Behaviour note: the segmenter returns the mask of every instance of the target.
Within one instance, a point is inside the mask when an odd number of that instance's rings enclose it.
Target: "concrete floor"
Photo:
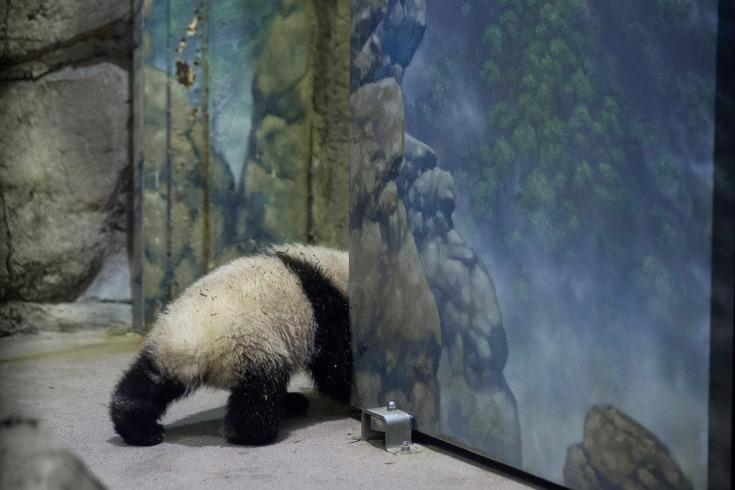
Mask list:
[[[71,334],[53,333],[0,339],[0,410],[37,418],[46,429],[83,459],[94,474],[110,488],[356,488],[530,488],[525,484],[513,479],[467,454],[428,442],[417,445],[419,453],[397,456],[384,451],[377,442],[359,441],[360,429],[359,412],[333,403],[315,394],[305,376],[297,376],[289,389],[304,393],[311,401],[309,416],[285,419],[278,442],[264,447],[237,446],[226,443],[219,433],[228,392],[202,389],[188,398],[172,405],[164,420],[166,435],[163,444],[145,448],[126,446],[114,432],[107,414],[109,395],[117,379],[130,363],[143,338],[133,333],[92,331]]]

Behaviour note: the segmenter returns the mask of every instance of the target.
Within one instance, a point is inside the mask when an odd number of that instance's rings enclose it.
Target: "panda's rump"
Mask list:
[[[230,389],[237,381],[242,369],[254,366],[266,370],[276,366],[301,367],[309,360],[313,350],[315,325],[311,306],[296,277],[288,271],[277,258],[260,256],[240,259],[220,268],[191,285],[170,306],[167,313],[160,317],[149,338],[149,343],[163,369],[189,386],[203,384]]]

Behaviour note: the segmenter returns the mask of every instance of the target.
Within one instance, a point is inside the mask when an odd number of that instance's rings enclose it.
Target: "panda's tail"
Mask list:
[[[163,415],[171,402],[187,394],[187,387],[178,380],[166,375],[157,366],[154,360],[152,352],[148,349],[144,349],[117,384],[111,398],[110,414],[115,430],[127,444],[148,446],[160,443],[163,438],[163,427],[158,421]]]

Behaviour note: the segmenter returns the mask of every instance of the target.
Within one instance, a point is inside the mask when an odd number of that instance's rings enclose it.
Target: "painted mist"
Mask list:
[[[453,218],[460,233],[485,261],[497,288],[510,350],[505,373],[519,404],[524,469],[560,481],[568,447],[581,441],[585,414],[593,404],[608,403],[625,412],[660,438],[697,489],[706,486],[709,340],[710,239],[711,235],[717,6],[716,1],[650,0],[623,2],[568,0],[541,3],[534,0],[427,0],[427,31],[403,79],[407,131],[435,149],[441,167],[453,174],[459,194]]]

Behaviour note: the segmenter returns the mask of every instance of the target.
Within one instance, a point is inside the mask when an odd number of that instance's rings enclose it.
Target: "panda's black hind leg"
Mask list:
[[[187,391],[185,385],[177,380],[168,377],[158,369],[150,352],[144,350],[118,383],[113,393],[110,408],[110,414],[116,431],[128,444],[146,446],[154,445],[162,442],[164,430],[163,426],[157,421],[162,417],[170,403],[176,399],[182,397]]]
[[[233,444],[260,445],[270,443],[276,439],[281,419],[284,413],[284,403],[290,374],[289,370],[284,368],[262,369],[251,368],[245,371],[241,376],[237,385],[232,388],[228,402],[223,431],[227,440]]]
[[[326,306],[322,306],[318,302],[314,303],[315,316],[317,317],[317,328],[315,334],[315,352],[308,365],[317,388],[319,392],[345,404],[349,402],[350,397],[353,363],[347,299],[337,293],[325,294],[328,301]]]
[[[333,328],[326,332],[320,330],[320,325],[317,330],[316,352],[309,364],[313,379],[319,392],[345,404],[349,402],[350,398],[353,359],[350,342],[349,327],[343,325],[338,328]]]
[[[288,416],[303,416],[307,414],[309,405],[309,399],[301,393],[289,392],[285,394],[284,405],[284,413]]]

